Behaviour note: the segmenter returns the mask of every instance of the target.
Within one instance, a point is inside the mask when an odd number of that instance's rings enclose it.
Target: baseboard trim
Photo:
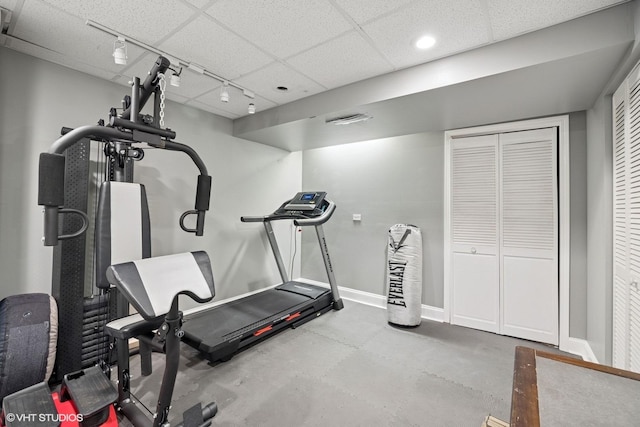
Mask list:
[[[383,309],[387,309],[387,301],[385,296],[363,291],[341,286],[338,286],[339,291],[342,298],[348,300]],[[439,322],[444,322],[444,310],[441,308],[430,306],[422,304],[421,314],[421,318]],[[300,278],[295,280],[297,280],[324,287],[329,287],[328,283],[307,279]]]
[[[583,360],[594,363],[599,363],[588,341],[579,338],[569,337],[567,341],[565,346],[560,347],[560,350],[577,355],[581,356]]]
[[[442,308],[430,306],[422,304],[422,311],[421,316],[422,318],[443,323],[444,323],[444,309]]]

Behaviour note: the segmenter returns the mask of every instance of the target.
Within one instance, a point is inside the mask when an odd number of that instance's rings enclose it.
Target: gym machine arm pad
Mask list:
[[[64,209],[60,207],[64,205],[64,188],[65,158],[62,154],[41,153],[39,161],[39,171],[38,204],[44,207],[44,236],[43,238],[45,246],[52,246],[57,245],[58,241],[78,236],[85,232],[88,226],[88,218],[84,212],[74,209]],[[58,224],[59,213],[73,213],[81,216],[82,220],[82,224],[79,230],[73,233],[65,235],[59,235]]]
[[[195,206],[195,210],[190,210],[183,213],[179,221],[180,226],[183,231],[194,233],[198,236],[202,236],[204,231],[205,212],[209,209],[210,202],[211,178],[204,163],[197,153],[190,146],[180,143],[172,141],[163,141],[163,148],[169,150],[183,152],[188,155],[198,168],[201,174],[198,177]],[[192,229],[185,226],[184,221],[187,216],[193,214],[197,214],[196,228]]]
[[[59,154],[41,153],[39,160],[38,204],[44,207],[45,212],[44,233],[44,243],[48,246],[57,244],[58,236],[58,215],[59,207],[64,204],[64,181],[65,157]]]
[[[199,175],[196,194],[195,209],[193,210],[187,211],[182,214],[179,221],[180,226],[183,231],[194,233],[198,236],[202,236],[204,231],[204,224],[206,211],[209,209],[211,184],[211,176],[207,175]],[[188,228],[184,223],[185,218],[192,214],[196,214],[197,216],[195,229]]]
[[[41,153],[39,159],[39,175],[38,198],[38,204],[44,206],[54,206],[56,207],[64,205],[64,184],[65,158],[62,154]]]

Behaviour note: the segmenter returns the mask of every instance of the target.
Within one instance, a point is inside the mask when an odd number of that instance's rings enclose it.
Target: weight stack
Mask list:
[[[82,340],[81,365],[82,369],[91,367],[102,362],[115,362],[115,355],[110,356],[110,338],[104,331],[104,326],[116,317],[114,313],[116,309],[111,307],[111,294],[107,294],[84,298],[83,305]]]
[[[422,239],[420,229],[414,225],[404,224],[396,224],[389,229],[388,236],[387,267],[387,303],[388,323],[404,326],[418,326],[421,320],[422,274]]]

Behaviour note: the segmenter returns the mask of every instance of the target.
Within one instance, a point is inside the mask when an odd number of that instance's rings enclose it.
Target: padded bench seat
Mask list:
[[[155,318],[151,320],[146,320],[138,313],[118,319],[114,320],[105,325],[105,332],[109,335],[117,339],[127,339],[150,333],[160,327],[164,321],[164,315]]]
[[[139,313],[114,320],[105,325],[105,333],[123,342],[131,338],[138,338],[140,343],[141,373],[144,376],[151,374],[151,353],[153,349],[164,352],[164,348],[158,348],[153,339],[153,331],[159,329],[166,320],[165,316],[174,302],[177,310],[177,295],[184,294],[201,303],[210,301],[214,295],[213,277],[208,255],[202,251],[144,259],[110,266],[107,271],[107,277],[111,283],[115,283],[120,290]],[[120,361],[128,360],[128,345],[121,345],[123,353],[118,355]],[[176,312],[180,319],[183,314]]]
[[[152,364],[151,354],[154,349],[157,351],[163,351],[162,347],[157,347],[157,343],[153,343],[154,331],[161,327],[164,321],[164,316],[160,316],[150,320],[146,320],[139,313],[114,320],[105,325],[105,333],[125,343],[129,338],[137,338],[139,343],[139,349],[141,369],[141,376],[147,376],[151,374],[153,369]]]

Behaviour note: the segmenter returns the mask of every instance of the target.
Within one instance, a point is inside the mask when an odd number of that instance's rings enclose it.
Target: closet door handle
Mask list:
[[[471,249],[471,253],[474,254],[476,254],[477,251],[475,247],[472,247]]]
[[[637,292],[638,290],[638,282],[635,280],[634,279],[631,283],[631,287],[635,289]]]

